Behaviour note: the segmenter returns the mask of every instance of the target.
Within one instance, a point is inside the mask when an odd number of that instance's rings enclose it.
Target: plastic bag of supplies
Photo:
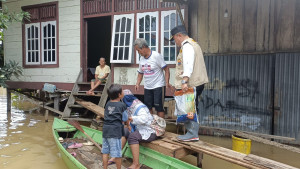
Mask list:
[[[195,103],[196,95],[196,89],[194,88],[187,88],[189,89],[185,92],[181,91],[183,90],[175,91],[174,96],[176,102],[175,111],[174,113],[177,117],[177,123],[180,122],[184,122],[188,120],[198,122],[198,121]]]

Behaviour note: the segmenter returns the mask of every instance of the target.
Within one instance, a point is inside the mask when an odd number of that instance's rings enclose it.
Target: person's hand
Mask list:
[[[175,87],[170,84],[167,84],[166,83],[166,88],[169,89],[172,94],[174,94],[176,89],[175,88]],[[167,87],[167,85],[169,85],[169,87]]]
[[[130,122],[127,127],[128,127],[128,130],[131,134],[131,129],[132,129],[130,125]]]
[[[140,86],[141,85],[137,84],[135,86],[135,91],[138,91]]]
[[[172,87],[172,85],[170,83],[166,82],[166,88],[168,89]]]
[[[188,90],[188,84],[182,84],[182,91],[185,92]]]
[[[132,117],[128,117],[129,122],[133,121]]]

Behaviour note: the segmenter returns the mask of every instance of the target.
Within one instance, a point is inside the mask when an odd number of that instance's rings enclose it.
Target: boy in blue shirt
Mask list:
[[[121,138],[123,134],[123,130],[124,126],[123,127],[122,121],[126,121],[128,120],[128,116],[126,111],[127,107],[124,103],[120,101],[124,96],[124,94],[121,85],[115,84],[113,84],[107,89],[108,95],[110,98],[105,107],[104,117],[103,134],[103,142],[102,146],[103,160],[103,165],[104,169],[107,169],[108,163],[109,153],[112,158],[115,158],[114,163],[116,163],[116,168],[121,169],[121,163],[122,151]]]

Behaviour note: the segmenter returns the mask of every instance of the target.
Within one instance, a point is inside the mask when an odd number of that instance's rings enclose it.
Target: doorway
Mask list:
[[[94,18],[87,19],[87,81],[89,81],[94,78],[94,76],[95,68],[99,65],[99,61],[100,57],[104,57],[106,61],[106,64],[110,66],[110,61],[111,39],[111,16],[106,16],[102,17]]]

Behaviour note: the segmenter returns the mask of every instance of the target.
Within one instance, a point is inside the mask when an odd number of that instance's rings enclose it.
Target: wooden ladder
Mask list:
[[[82,82],[83,76],[83,72],[81,68],[78,76],[75,82],[72,90],[66,105],[63,112],[62,118],[65,119],[70,119],[71,117],[71,113],[74,107],[75,108],[85,108],[79,104],[75,104],[77,99],[77,96],[83,96],[96,97],[100,97],[100,99],[98,105],[98,106],[103,107],[105,106],[108,96],[107,93],[107,89],[111,84],[111,75],[109,74],[107,81],[104,86],[103,90],[101,91],[95,91],[96,95],[94,96],[88,95],[87,96],[86,91],[80,91],[81,87],[85,85],[90,85],[90,83],[88,82]],[[91,119],[86,119],[76,118],[77,120],[86,121],[91,121]]]

